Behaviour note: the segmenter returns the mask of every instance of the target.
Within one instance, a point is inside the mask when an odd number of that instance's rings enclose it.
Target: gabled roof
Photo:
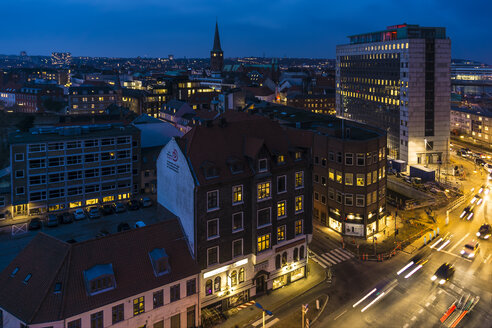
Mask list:
[[[260,152],[265,151],[272,155],[281,154],[285,155],[287,164],[294,160],[291,150],[297,147],[309,148],[310,144],[306,145],[304,137],[301,143],[296,140],[297,136],[294,132],[289,132],[278,123],[267,118],[256,115],[249,115],[241,112],[227,111],[217,119],[208,124],[196,126],[181,138],[178,143],[184,153],[189,159],[200,185],[220,182],[253,175],[256,166],[251,162],[257,159]],[[220,173],[218,178],[207,180],[201,167],[206,162],[215,164]],[[235,174],[231,173],[231,158],[236,159],[241,162],[244,169],[242,173]]]
[[[218,26],[218,22],[216,20],[215,30],[214,41],[212,51],[216,52],[220,52],[222,51],[220,41]]]
[[[0,275],[0,307],[27,324],[51,322],[74,316],[173,282],[197,274],[200,270],[190,253],[178,220],[172,219],[148,226],[74,244],[68,244],[40,232],[34,238]],[[92,296],[88,294],[83,275],[84,271],[101,264],[111,264],[116,282],[116,288]],[[157,248],[164,248],[169,256],[170,273],[156,277],[148,253]],[[54,293],[56,283],[61,283],[61,292]],[[32,275],[27,284],[23,282],[27,274]],[[20,269],[12,278],[11,274],[16,267]]]

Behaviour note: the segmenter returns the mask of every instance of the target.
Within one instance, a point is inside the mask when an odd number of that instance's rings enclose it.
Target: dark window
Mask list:
[[[124,320],[124,305],[123,303],[112,307],[112,323],[113,325],[119,322]]]
[[[163,290],[160,290],[153,293],[153,307],[154,309],[160,307],[164,305],[164,298]]]
[[[264,209],[258,210],[258,223],[257,221],[258,227],[259,227],[270,224],[271,222],[271,208],[266,208]]]
[[[293,254],[293,259],[294,261],[298,261],[298,248],[295,248]]]
[[[219,237],[219,220],[217,219],[214,219],[207,221],[207,239],[212,239],[218,237]]]
[[[277,178],[277,193],[285,192],[286,190],[286,176],[281,176]]]
[[[282,255],[282,266],[285,266],[287,263],[287,252],[283,252]]]
[[[78,319],[74,320],[68,323],[67,328],[80,328],[82,327],[81,323],[81,319]],[[2,322],[0,319],[0,323]],[[1,324],[0,327],[2,327]],[[1,310],[0,312],[1,314]],[[1,319],[1,315],[0,317]]]
[[[278,255],[277,253],[275,262],[276,268],[276,269],[280,269],[281,267],[281,257],[279,253]]]
[[[243,230],[243,212],[239,212],[232,215],[232,230],[233,232]]]
[[[171,328],[179,328],[181,327],[180,320],[180,313],[177,314],[171,317]]]
[[[233,247],[233,257],[237,257],[242,255],[243,253],[243,240],[241,239],[237,240],[235,240],[232,245]]]
[[[186,296],[188,296],[192,295],[196,293],[196,279],[189,279],[191,280],[187,280],[186,286],[186,290],[187,290]]]
[[[218,246],[210,248],[207,251],[207,261],[208,265],[213,265],[218,263]]]
[[[221,289],[221,278],[222,277],[218,276],[214,279],[214,292],[219,292]]]
[[[180,284],[176,284],[178,285],[171,286],[170,291],[170,302],[174,302],[180,299]]]
[[[207,210],[210,210],[218,208],[218,190],[214,190],[216,191],[211,191],[207,193]]]
[[[189,328],[193,328],[196,326],[195,323],[195,306],[193,306],[187,308],[187,320],[186,327]]]
[[[304,259],[304,246],[301,246],[300,249],[299,256],[300,254],[300,259]]]
[[[103,311],[98,312],[93,314],[91,314],[91,328],[103,328]]]

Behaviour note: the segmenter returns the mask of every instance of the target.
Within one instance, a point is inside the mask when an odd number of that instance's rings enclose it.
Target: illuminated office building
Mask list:
[[[450,65],[451,57],[450,39],[446,37],[445,27],[425,27],[404,24],[389,27],[382,31],[349,36],[350,43],[345,45],[337,45],[337,57],[336,78],[337,88],[336,99],[337,115],[381,128],[388,132],[388,148],[390,157],[403,160],[410,164],[426,164],[446,162],[448,158],[450,123]]]

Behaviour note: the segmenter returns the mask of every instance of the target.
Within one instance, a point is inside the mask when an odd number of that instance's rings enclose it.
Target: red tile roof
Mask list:
[[[232,179],[250,176],[254,173],[250,161],[257,159],[258,154],[263,147],[270,155],[283,154],[288,162],[294,160],[292,150],[297,147],[309,148],[311,144],[308,140],[312,134],[282,127],[279,123],[262,116],[233,111],[227,111],[219,118],[213,121],[211,126],[206,125],[196,126],[181,138],[178,142],[184,154],[188,157],[198,179],[201,185]],[[204,162],[214,163],[219,171],[219,177],[207,180],[202,169]],[[228,164],[231,158],[235,158],[243,162],[244,172],[233,175]]]
[[[173,282],[197,274],[200,270],[190,253],[178,220],[172,219],[152,225],[115,234],[101,238],[73,244],[68,244],[40,232],[0,275],[0,307],[28,324],[51,322],[74,316]],[[117,288],[89,297],[84,283],[83,272],[96,265],[112,263]],[[168,254],[171,272],[159,277],[155,276],[148,253],[156,248],[164,248]],[[55,283],[61,283],[61,293],[54,294]],[[27,284],[22,283],[28,273],[33,274]],[[11,273],[17,266],[19,270],[15,276],[11,278]]]

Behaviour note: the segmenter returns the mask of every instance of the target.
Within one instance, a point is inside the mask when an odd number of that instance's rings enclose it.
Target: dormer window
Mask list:
[[[23,282],[25,284],[27,284],[31,278],[32,276],[32,274],[28,273],[30,274],[27,274]]]
[[[302,158],[302,153],[300,151],[296,151],[298,152],[295,152],[295,158],[296,162],[297,160],[301,160]]]
[[[206,161],[202,164],[203,173],[206,179],[210,179],[215,178],[219,176],[219,170],[217,166],[214,163]]]
[[[244,169],[243,162],[237,158],[233,157],[232,157],[227,160],[227,163],[230,169],[232,174],[235,174],[242,173]]]
[[[277,158],[277,163],[280,164],[284,164],[285,162],[285,156],[283,155],[278,155]]]
[[[56,282],[54,289],[54,293],[57,294],[61,293],[61,289],[62,285],[59,281],[57,284]]]
[[[260,159],[258,163],[258,171],[261,172],[266,172],[268,168],[267,167],[267,159]]]
[[[114,273],[113,268],[111,263],[109,264],[104,264],[96,265],[89,269],[84,271],[84,278],[88,294],[92,296],[100,293],[114,289],[116,285]]]
[[[149,252],[149,255],[154,272],[157,278],[158,277],[168,273],[170,273],[171,269],[169,263],[169,258],[164,248],[156,248]]]

